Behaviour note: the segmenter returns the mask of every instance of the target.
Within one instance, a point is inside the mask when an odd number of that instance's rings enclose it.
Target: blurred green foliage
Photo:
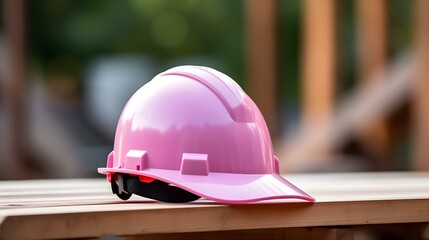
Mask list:
[[[244,48],[243,41],[243,1],[215,0],[184,0],[178,1],[156,0],[132,0],[126,1],[106,0],[33,0],[28,2],[30,48],[33,62],[46,71],[48,75],[66,75],[72,79],[81,78],[83,68],[88,61],[100,55],[127,54],[141,54],[151,57],[161,66],[173,59],[199,56],[209,56],[222,63],[226,72],[239,81],[243,80],[243,54]]]
[[[245,47],[244,0],[178,0],[174,1],[162,0],[33,0],[28,2],[28,20],[29,42],[32,62],[50,79],[61,80],[76,85],[80,84],[84,68],[89,61],[101,55],[130,54],[140,54],[148,56],[156,61],[157,65],[163,67],[177,59],[183,59],[195,57],[208,57],[221,64],[219,71],[224,71],[242,85],[246,85],[244,79]],[[300,61],[301,43],[302,0],[278,0],[277,5],[277,24],[278,100],[282,103],[287,102],[293,105],[299,104],[300,94]],[[337,14],[337,59],[338,93],[339,97],[353,89],[356,79],[356,39],[355,0],[338,1]],[[411,33],[410,22],[410,2],[399,0],[391,0],[388,5],[389,39],[389,55],[393,56],[397,52],[409,45]]]

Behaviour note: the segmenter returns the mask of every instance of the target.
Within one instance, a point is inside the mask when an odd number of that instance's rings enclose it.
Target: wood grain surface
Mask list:
[[[161,203],[135,196],[127,201],[118,200],[110,191],[108,183],[103,179],[34,180],[28,181],[10,181],[0,182],[0,239],[41,239],[64,238],[83,238],[105,236],[124,236],[165,233],[181,233],[237,230],[335,226],[344,226],[377,224],[429,222],[429,173],[421,172],[395,173],[350,173],[285,175],[287,179],[317,199],[316,203],[281,201],[244,205],[223,205],[204,199],[189,204],[171,204]]]

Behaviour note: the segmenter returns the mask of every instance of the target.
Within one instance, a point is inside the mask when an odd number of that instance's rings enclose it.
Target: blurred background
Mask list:
[[[263,113],[271,132],[276,154],[280,159],[282,172],[309,172],[429,170],[429,61],[429,10],[418,6],[425,1],[379,0],[263,0],[182,0],[178,1],[156,0],[130,0],[126,1],[104,0],[2,0],[0,6],[0,91],[0,179],[98,177],[97,168],[105,165],[107,155],[112,149],[116,124],[123,106],[134,92],[158,73],[173,66],[185,64],[206,65],[222,71],[237,81],[257,104]]]

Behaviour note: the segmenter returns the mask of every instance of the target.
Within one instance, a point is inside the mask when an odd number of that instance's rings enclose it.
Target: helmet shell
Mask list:
[[[122,113],[117,126],[114,149],[113,167],[124,167],[129,152],[133,150],[142,150],[147,152],[147,159],[144,167],[149,168],[175,170],[180,171],[184,153],[190,153],[207,154],[209,172],[251,174],[266,174],[273,173],[275,169],[272,146],[269,133],[261,113],[254,103],[232,79],[214,70],[208,71],[203,68],[191,67],[187,66],[172,69],[157,76],[151,81],[139,89],[129,100]],[[205,82],[201,81],[192,76],[205,73]]]
[[[226,75],[211,68],[196,66],[180,66],[168,70],[158,75],[138,90],[130,99],[124,108],[117,126],[113,151],[108,156],[106,168],[99,168],[99,172],[107,175],[109,181],[112,175],[122,173],[140,177],[141,182],[151,178],[161,180],[203,197],[224,203],[247,203],[262,200],[281,198],[291,198],[314,201],[314,199],[290,183],[279,175],[279,161],[274,155],[269,132],[263,117],[256,105],[234,81]]]

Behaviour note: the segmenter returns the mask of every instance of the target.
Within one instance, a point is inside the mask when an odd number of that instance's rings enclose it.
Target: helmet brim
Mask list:
[[[184,175],[176,170],[154,169],[150,168],[141,171],[115,168],[99,168],[98,172],[104,174],[109,174],[122,173],[137,176],[144,176],[154,178],[174,185],[204,198],[227,204],[243,204],[276,199],[282,199],[295,201],[300,200],[311,202],[316,200],[304,192],[278,174],[238,174],[210,172],[207,176],[203,175]]]

